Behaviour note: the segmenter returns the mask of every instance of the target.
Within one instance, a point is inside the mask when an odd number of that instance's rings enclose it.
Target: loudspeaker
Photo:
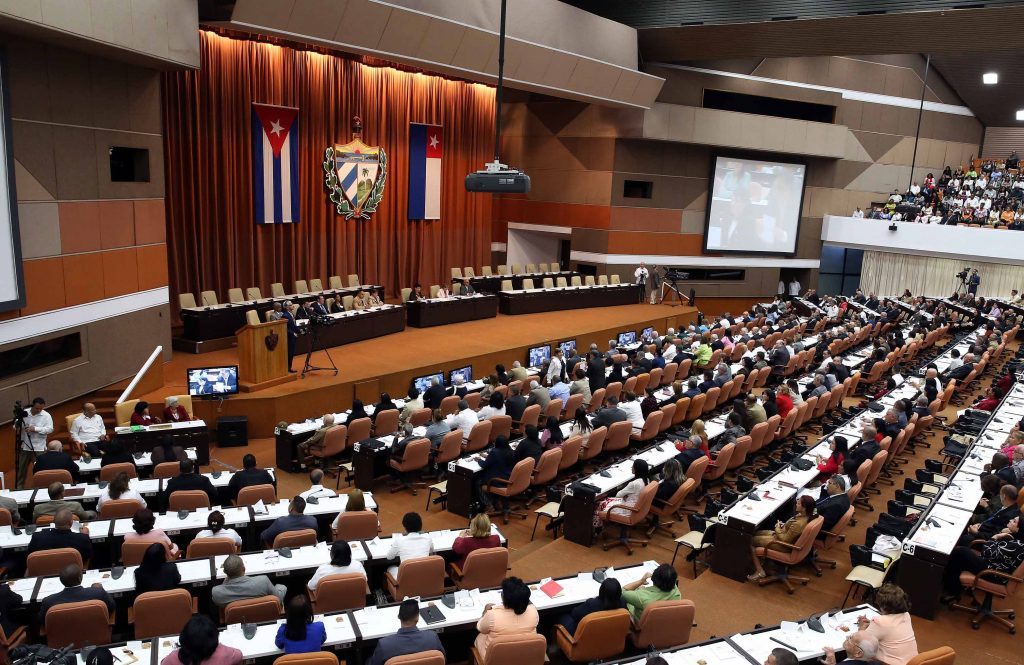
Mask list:
[[[217,423],[217,437],[218,445],[222,447],[232,447],[247,446],[248,441],[247,432],[247,417],[243,416],[223,416],[218,418]]]

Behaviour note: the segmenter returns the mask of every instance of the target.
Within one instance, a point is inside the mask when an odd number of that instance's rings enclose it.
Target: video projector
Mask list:
[[[485,164],[486,169],[468,174],[465,179],[465,187],[468,192],[520,193],[526,193],[530,191],[531,183],[530,178],[527,174],[495,161]]]

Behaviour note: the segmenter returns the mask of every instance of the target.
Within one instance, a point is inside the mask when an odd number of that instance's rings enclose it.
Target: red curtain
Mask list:
[[[465,193],[464,176],[490,160],[493,143],[494,89],[487,86],[362,64],[345,58],[201,32],[201,69],[166,74],[164,80],[165,149],[169,260],[173,293],[214,290],[224,299],[228,288],[258,286],[268,295],[271,282],[282,282],[289,293],[294,280],[358,273],[363,283],[383,284],[391,295],[418,281],[428,285],[450,278],[449,267],[489,264],[490,246],[491,195]],[[253,220],[251,114],[252,102],[299,107],[300,221],[295,224],[256,225]],[[351,141],[351,116],[363,117],[363,142],[383,147],[389,158],[387,182],[379,208],[368,221],[338,217],[327,198],[322,165],[325,147]],[[407,220],[408,129],[410,121],[443,125],[441,220]]]

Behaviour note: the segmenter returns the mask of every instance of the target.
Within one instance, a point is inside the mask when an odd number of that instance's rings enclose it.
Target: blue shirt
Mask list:
[[[323,623],[318,621],[307,625],[305,639],[301,640],[290,640],[285,637],[286,624],[282,623],[279,628],[275,641],[276,646],[281,649],[287,654],[306,653],[319,652],[326,639],[326,631]]]

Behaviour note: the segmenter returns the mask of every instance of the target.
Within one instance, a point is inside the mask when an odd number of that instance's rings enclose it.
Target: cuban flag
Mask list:
[[[408,198],[408,218],[417,220],[440,219],[442,140],[442,127],[438,125],[429,125],[410,122],[410,148]]]
[[[252,108],[253,171],[254,220],[258,224],[294,223],[299,221],[298,158],[298,108],[275,106],[253,103]]]

